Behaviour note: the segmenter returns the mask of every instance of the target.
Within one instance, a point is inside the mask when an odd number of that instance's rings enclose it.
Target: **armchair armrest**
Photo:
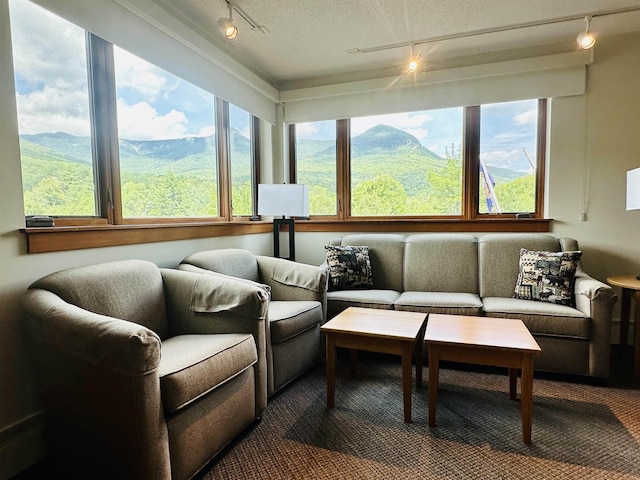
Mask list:
[[[127,321],[93,313],[66,302],[52,292],[39,289],[29,289],[21,306],[26,316],[28,330],[31,338],[38,338],[63,355],[70,355],[79,363],[83,362],[112,373],[131,377],[149,375],[159,367],[161,339],[151,330],[141,325]]]
[[[328,272],[320,267],[273,257],[263,256],[256,256],[260,275],[263,282],[270,286],[273,300],[296,301],[310,300],[321,302],[324,321],[326,321],[326,295],[328,283]]]
[[[47,412],[47,439],[49,454],[63,462],[71,462],[88,476],[109,470],[117,477],[129,476],[141,479],[165,478],[171,470],[168,443],[168,434],[160,398],[160,381],[157,373],[161,349],[160,338],[146,327],[127,321],[93,313],[67,303],[55,294],[46,290],[35,288],[27,291],[22,304],[23,321],[22,326],[39,379],[38,386],[43,404]]]

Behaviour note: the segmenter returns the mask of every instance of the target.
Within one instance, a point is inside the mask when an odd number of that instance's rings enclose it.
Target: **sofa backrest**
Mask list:
[[[196,252],[182,260],[181,264],[189,265],[235,277],[242,278],[256,282],[260,282],[258,265],[257,260],[254,254],[248,250],[229,248],[227,249],[219,249]]]
[[[386,289],[398,291],[403,291],[404,250],[405,248],[405,236],[397,234],[364,234],[353,234],[344,236],[341,240],[340,245],[361,246],[365,246],[369,247],[369,254],[371,265],[373,281],[373,288],[378,289]]]
[[[469,293],[478,293],[478,274],[477,237],[467,234],[446,234],[429,233],[423,234],[410,235],[406,237],[404,260],[404,291],[419,291]]]
[[[163,280],[159,268],[153,263],[142,260],[125,260],[71,268],[50,274],[33,283],[30,287],[50,291],[68,303],[94,313],[130,321],[144,326],[152,330],[162,339],[167,338],[168,332]]]
[[[518,277],[520,252],[521,248],[539,251],[562,251],[561,240],[551,235],[530,233],[506,233],[502,234],[488,234],[479,238],[478,247],[479,273],[479,288],[481,297],[512,297]],[[577,248],[577,242],[570,243],[567,238],[562,240]]]

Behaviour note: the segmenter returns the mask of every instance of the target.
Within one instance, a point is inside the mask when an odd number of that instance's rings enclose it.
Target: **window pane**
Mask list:
[[[233,216],[248,216],[252,215],[252,210],[251,193],[252,189],[251,180],[252,163],[251,152],[251,115],[247,112],[229,103],[230,143],[230,153],[232,200]]]
[[[115,46],[114,51],[123,217],[198,217],[218,215],[215,134],[214,96],[207,92]]]
[[[480,191],[479,213],[503,213],[534,212],[536,208],[536,179],[538,100],[526,100],[516,102],[482,105],[480,117]]]
[[[302,123],[296,124],[296,177],[297,183],[309,185],[309,215],[330,215],[335,216],[337,212],[336,168],[336,121],[329,121]]]
[[[462,202],[462,171],[461,148],[463,137],[463,108],[446,109],[355,118],[351,120],[351,210],[353,216],[436,215],[460,215]]]
[[[87,72],[85,37],[85,31],[28,1],[10,1],[13,51],[22,169],[25,213],[62,216],[96,216]]]

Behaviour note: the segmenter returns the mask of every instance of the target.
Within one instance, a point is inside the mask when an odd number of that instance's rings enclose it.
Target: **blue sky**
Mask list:
[[[20,134],[60,131],[80,136],[90,136],[88,90],[84,30],[27,1],[11,0],[10,5]],[[163,139],[210,135],[214,133],[214,99],[213,95],[115,46],[114,50],[119,134],[122,138],[140,140]],[[248,136],[249,128],[249,114],[234,106],[230,106],[231,126]]]

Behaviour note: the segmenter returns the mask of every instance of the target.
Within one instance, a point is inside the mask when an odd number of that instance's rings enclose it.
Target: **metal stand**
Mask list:
[[[280,258],[280,242],[279,237],[281,226],[284,225],[288,226],[289,244],[289,255],[288,259],[295,262],[295,243],[294,218],[282,218],[280,219],[274,219],[273,222],[274,246],[274,257]]]

